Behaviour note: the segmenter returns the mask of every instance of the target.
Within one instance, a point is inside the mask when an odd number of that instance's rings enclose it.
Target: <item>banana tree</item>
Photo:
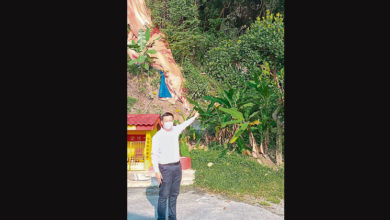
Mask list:
[[[254,136],[253,131],[257,129],[261,123],[259,119],[260,115],[260,103],[256,102],[260,99],[256,97],[259,93],[248,91],[248,86],[244,84],[244,87],[237,89],[223,90],[221,95],[219,97],[209,96],[204,96],[203,99],[211,102],[204,111],[198,102],[197,103],[190,99],[189,102],[193,104],[195,109],[199,112],[201,121],[208,125],[212,124],[215,128],[215,138],[226,148],[228,143],[235,144],[233,150],[237,149],[238,152],[244,153],[246,147],[243,136],[244,134],[249,134],[249,145],[251,148],[253,158],[257,158],[260,163],[274,166],[273,162],[269,159],[261,145],[258,147]]]
[[[284,96],[284,91],[283,87],[284,79],[284,72],[282,68],[279,72],[274,71],[270,71],[269,65],[266,63],[262,67],[262,71],[254,73],[253,80],[248,81],[247,85],[254,89],[253,93],[256,93],[257,101],[260,105],[260,120],[264,123],[260,126],[264,136],[264,141],[264,145],[266,149],[270,139],[269,137],[270,131],[276,130],[276,161],[278,165],[282,165],[282,149],[283,129],[284,125],[283,120]]]
[[[251,110],[251,106],[252,107],[257,105],[249,101],[254,99],[247,92],[247,88],[245,85],[244,88],[226,90],[222,90],[220,97],[208,96],[204,96],[203,99],[210,101],[210,103],[205,111],[196,103],[191,100],[190,101],[195,107],[199,113],[203,121],[210,125],[211,122],[215,126],[216,139],[222,144],[226,147],[227,144],[238,131],[240,127],[239,124],[242,122],[238,119],[247,118],[251,119],[255,117],[258,113]],[[245,149],[242,138],[239,134],[232,143],[235,143],[237,140],[238,151],[241,152]],[[234,109],[231,111],[213,111],[217,109]],[[231,120],[232,115],[230,114],[234,114],[233,118],[236,120]],[[233,113],[234,110],[238,111],[238,113]],[[256,125],[259,123],[251,124],[252,125]]]
[[[230,140],[229,143],[235,143],[240,136],[246,131],[250,132],[249,133],[250,140],[250,144],[252,147],[253,151],[257,151],[257,145],[255,140],[254,142],[254,139],[253,134],[251,130],[251,126],[256,126],[261,123],[258,119],[252,120],[251,119],[258,113],[256,112],[247,117],[243,117],[245,115],[236,108],[229,108],[219,107],[218,109],[223,112],[227,113],[231,116],[233,120],[228,121],[224,122],[221,123],[221,128],[223,128],[227,126],[228,125],[238,125],[238,128],[233,135]],[[255,104],[251,103],[246,103],[245,107],[253,106]]]
[[[234,108],[238,109],[241,106],[245,104],[245,96],[246,92],[246,87],[238,89],[222,90],[220,97],[204,96],[203,98],[211,102],[209,106],[213,106],[213,109],[217,109],[221,106],[228,108]],[[221,144],[226,148],[229,141],[234,134],[237,130],[239,126],[236,123],[231,126],[223,126],[224,123],[230,121],[231,117],[230,115],[220,111],[216,111],[215,118],[216,123],[215,126],[216,132],[216,138],[220,144]],[[238,147],[238,151],[241,152],[244,150],[245,146],[242,139],[237,142]]]
[[[252,127],[258,127],[256,126],[262,123],[255,117],[258,113],[258,111],[253,112],[250,115],[244,114],[251,111],[246,110],[256,105],[251,102],[242,105],[240,109],[234,108],[228,108],[220,107],[217,109],[228,114],[232,117],[233,120],[221,123],[222,128],[228,125],[238,126],[238,128],[228,143],[234,144],[243,133],[247,131],[249,135],[250,146],[252,147],[252,156],[257,159],[259,163],[271,166],[274,166],[274,163],[270,159],[265,153],[261,145],[258,147],[252,131]]]

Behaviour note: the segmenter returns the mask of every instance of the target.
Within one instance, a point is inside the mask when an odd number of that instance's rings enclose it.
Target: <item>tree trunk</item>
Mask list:
[[[275,167],[275,165],[272,161],[264,152],[262,142],[259,150],[259,146],[258,148],[256,141],[252,132],[250,128],[248,128],[249,134],[250,144],[252,147],[252,157],[254,157],[258,163],[271,167]]]
[[[262,155],[266,155],[266,154],[263,147],[263,143],[261,143],[260,146],[260,152]]]
[[[259,149],[256,142],[253,134],[250,128],[248,129],[249,131],[249,135],[250,145],[252,148],[252,155],[254,158],[258,158],[259,156]]]
[[[276,142],[277,148],[278,150],[276,152],[276,162],[278,166],[282,166],[283,165],[282,150],[282,135],[281,133],[283,132],[279,131],[280,130],[282,129],[278,128],[278,136]]]
[[[268,151],[269,136],[269,124],[267,121],[268,126],[267,124],[267,129],[265,135],[265,140],[264,149],[265,147],[264,151],[266,155]]]
[[[283,129],[283,124],[278,116],[278,114],[280,110],[280,106],[279,105],[272,115],[273,120],[275,120],[277,124],[277,130],[276,149],[276,162],[278,166],[282,166],[283,164],[282,151],[282,147]]]
[[[272,168],[276,168],[276,166],[269,157],[265,155],[265,157],[261,156],[259,158],[258,157],[256,161],[260,164],[265,165]]]

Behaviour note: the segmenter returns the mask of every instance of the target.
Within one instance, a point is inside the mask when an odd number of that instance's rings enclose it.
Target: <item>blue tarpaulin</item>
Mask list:
[[[161,80],[159,92],[159,97],[164,98],[170,98],[173,96],[170,93],[168,88],[165,82],[165,76],[163,72],[163,71],[160,70]]]

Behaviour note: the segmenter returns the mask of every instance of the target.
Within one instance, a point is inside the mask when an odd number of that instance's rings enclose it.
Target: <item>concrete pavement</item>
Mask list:
[[[262,207],[251,205],[245,203],[227,200],[218,195],[197,192],[193,190],[184,191],[182,189],[177,200],[177,220],[216,220],[220,219],[227,220],[249,220],[253,219],[270,220],[283,220],[284,216],[275,214]],[[157,219],[158,187],[150,186],[151,187],[128,188],[127,220],[150,220]]]

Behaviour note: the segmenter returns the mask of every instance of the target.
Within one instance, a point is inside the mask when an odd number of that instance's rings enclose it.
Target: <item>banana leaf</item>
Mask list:
[[[233,121],[223,122],[221,124],[221,128],[223,128],[227,126],[228,125],[232,124],[236,124],[242,122],[242,120],[231,120]]]
[[[228,107],[232,107],[233,105],[233,99],[232,99],[234,91],[235,90],[231,89],[228,91],[224,90],[223,95],[225,97],[229,104]]]
[[[229,143],[234,143],[241,134],[245,131],[246,131],[247,128],[249,124],[249,122],[245,122],[247,123],[242,124],[240,127],[235,133]]]
[[[155,54],[157,51],[153,49],[149,50],[147,50],[146,53],[153,54]]]
[[[222,108],[224,107],[219,107],[218,109],[229,114],[235,119],[243,121],[244,119],[243,114],[235,109],[231,108],[232,109]]]
[[[261,111],[257,111],[253,113],[249,116],[249,120],[250,119],[259,113]]]
[[[226,100],[218,97],[206,96],[202,96],[204,97],[202,98],[207,100],[216,102],[220,104],[224,104],[229,107],[231,107],[230,103]]]
[[[148,42],[150,38],[150,29],[148,28],[146,29],[145,38],[146,42]]]
[[[255,105],[254,103],[247,103],[241,106],[239,107],[242,108],[251,107]]]

